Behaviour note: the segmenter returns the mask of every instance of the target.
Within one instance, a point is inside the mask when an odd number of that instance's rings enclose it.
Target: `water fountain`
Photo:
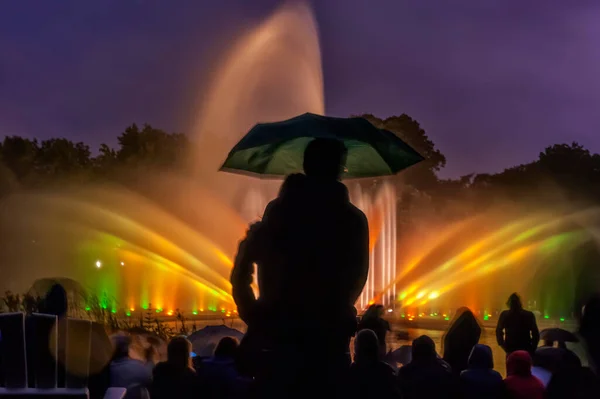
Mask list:
[[[60,276],[72,278],[100,294],[108,295],[102,306],[115,310],[119,307],[129,313],[151,305],[168,313],[177,308],[199,312],[235,312],[228,277],[237,242],[243,235],[247,224],[261,215],[267,202],[275,196],[280,182],[255,179],[217,172],[228,151],[254,123],[285,119],[306,112],[324,114],[323,82],[317,27],[310,8],[304,3],[295,2],[285,5],[235,43],[215,72],[200,108],[194,131],[196,146],[190,175],[166,173],[140,179],[145,189],[126,189],[121,186],[88,186],[73,190],[19,192],[5,199],[0,206],[0,255],[4,266],[2,288],[22,293],[37,278]],[[360,182],[347,182],[353,202],[368,215],[371,233],[370,275],[357,305],[361,310],[374,301],[406,312],[440,314],[462,305],[482,310],[501,309],[505,296],[516,289],[526,291],[544,315],[566,313],[561,304],[572,302],[575,276],[563,256],[583,243],[594,242],[600,213],[596,208],[577,212],[570,210],[553,210],[525,216],[501,209],[448,226],[432,228],[431,240],[419,236],[408,246],[399,241],[396,225],[396,191],[394,185],[383,180],[375,190]],[[553,289],[536,289],[532,281],[548,279],[543,270],[557,270],[549,282]],[[560,259],[561,267],[548,267],[549,259]]]
[[[423,241],[406,261],[406,265],[391,284],[398,287],[398,300],[407,315],[442,315],[465,305],[480,313],[483,319],[493,318],[504,306],[504,302],[510,293],[517,291],[524,295],[528,307],[537,311],[546,318],[561,318],[570,317],[580,299],[590,293],[589,289],[580,288],[579,279],[597,278],[599,270],[584,270],[582,260],[577,254],[589,245],[596,247],[600,217],[600,209],[593,208],[581,210],[561,209],[555,205],[555,209],[525,215],[521,212],[502,209],[486,213],[441,230],[430,242]],[[583,257],[594,262],[598,260],[597,249],[595,257],[587,253]]]
[[[261,215],[267,202],[276,195],[280,181],[266,181],[217,172],[228,151],[252,125],[258,122],[280,120],[306,112],[324,114],[323,82],[317,26],[310,7],[300,2],[286,4],[236,42],[216,70],[203,100],[195,128],[196,153],[190,166],[191,176],[168,173],[141,178],[140,186],[130,190],[119,186],[88,186],[70,190],[17,193],[6,199],[0,209],[0,227],[11,239],[4,242],[0,251],[9,270],[4,270],[4,289],[22,292],[37,278],[61,276],[72,278],[105,298],[101,306],[114,311],[121,309],[129,314],[149,306],[168,314],[178,308],[193,311],[235,312],[228,278],[237,241],[242,237],[246,224]],[[395,275],[395,195],[392,186],[385,185],[374,197],[372,192],[361,192],[356,184],[352,189],[354,201],[368,213],[372,230],[372,267],[368,287],[361,297],[360,306],[364,307]],[[387,305],[396,290],[392,287],[385,291]]]

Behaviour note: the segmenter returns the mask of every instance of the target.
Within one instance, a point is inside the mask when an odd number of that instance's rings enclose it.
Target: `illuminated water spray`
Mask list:
[[[355,184],[351,191],[351,198],[354,204],[366,214],[369,221],[370,237],[369,273],[366,284],[357,304],[358,308],[363,309],[376,301],[387,306],[395,303],[396,285],[390,283],[396,279],[396,196],[394,186],[385,182],[382,186],[372,192],[365,192],[359,184]]]
[[[399,287],[398,301],[404,308],[436,310],[454,308],[464,305],[484,311],[484,319],[494,316],[491,309],[503,309],[503,303],[510,292],[519,291],[530,299],[530,306],[548,315],[551,310],[563,312],[570,306],[575,306],[575,276],[581,272],[576,261],[565,263],[564,259],[575,259],[578,248],[587,243],[596,244],[595,231],[600,221],[600,209],[595,208],[579,211],[567,211],[543,212],[525,217],[512,215],[491,215],[470,220],[461,224],[460,228],[452,228],[452,234],[440,233],[439,245],[427,246],[425,252],[418,254],[391,284]],[[543,276],[559,271],[560,278],[548,279]]]
[[[212,176],[224,160],[230,148],[257,122],[266,122],[286,119],[307,112],[324,114],[323,78],[317,26],[311,9],[304,2],[287,3],[262,24],[238,41],[219,69],[207,98],[207,104],[200,115],[197,131],[200,135],[198,160],[201,172]],[[371,270],[368,282],[360,301],[361,309],[366,304],[395,278],[396,244],[395,190],[389,185],[384,185],[376,195],[353,191],[352,200],[368,214],[372,228],[381,232],[372,237],[373,244],[370,257]],[[230,204],[249,222],[256,220],[263,213],[266,203],[276,195],[280,181],[264,181],[236,176],[219,174],[213,178],[219,182],[219,191],[230,192],[231,198],[239,198],[241,193],[241,201],[234,201]],[[395,292],[395,287],[391,287],[385,291],[383,302],[388,305]]]
[[[214,71],[193,129],[197,146],[188,172],[154,173],[137,177],[131,190],[118,186],[91,185],[73,190],[54,190],[17,193],[4,199],[0,208],[0,223],[3,239],[0,243],[0,252],[8,269],[3,271],[3,288],[22,293],[38,277],[69,277],[107,298],[102,300],[102,307],[126,309],[129,314],[152,305],[158,312],[172,313],[178,308],[196,313],[209,310],[227,313],[234,308],[228,279],[238,241],[243,235],[248,223],[262,215],[265,206],[277,193],[281,181],[266,181],[217,172],[229,150],[255,123],[279,120],[307,112],[324,114],[323,78],[317,26],[310,7],[304,3],[294,2],[283,6],[270,17],[237,40]],[[360,300],[363,306],[395,277],[395,205],[394,190],[385,184],[373,198],[373,193],[358,193],[352,197],[367,213],[374,232],[369,283]],[[385,289],[386,305],[395,288]]]

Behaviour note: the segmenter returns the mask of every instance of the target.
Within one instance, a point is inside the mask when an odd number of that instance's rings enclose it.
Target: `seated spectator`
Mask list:
[[[395,380],[395,374],[391,366],[381,361],[381,355],[380,346],[376,333],[368,329],[363,329],[357,335],[355,342],[355,352],[354,363],[351,364],[348,382],[348,397],[357,399],[372,398],[400,398],[400,393]]]
[[[202,392],[206,392],[206,395],[211,398],[238,398],[247,396],[249,381],[240,376],[236,367],[236,360],[239,343],[235,338],[229,337],[224,337],[219,342],[215,349],[213,357],[203,360],[200,373],[202,384]]]
[[[458,393],[457,381],[455,379],[448,364],[438,357],[435,348],[435,344],[430,337],[423,335],[413,341],[412,346],[412,361],[398,371],[398,380],[401,393],[404,399],[451,398],[457,397]]]
[[[132,340],[129,335],[120,335],[113,338],[115,350],[110,366],[110,387],[116,387],[129,388],[136,385],[143,387],[149,387],[151,383],[152,377],[151,373],[142,361],[133,359],[129,356],[129,352]]]
[[[198,382],[198,378],[192,366],[191,349],[191,343],[184,337],[175,337],[169,343],[167,349],[167,361],[158,363],[154,369],[153,374],[153,380],[150,391],[152,399],[163,399],[176,398],[181,399],[196,398],[201,396]]]
[[[476,344],[473,348],[469,357],[468,362],[467,369],[460,374],[461,390],[463,398],[468,399],[491,399],[504,397],[503,393],[504,389],[503,380],[501,375],[497,371],[493,370],[493,355],[490,347],[482,344]]]
[[[510,354],[507,359],[507,371],[508,375],[504,381],[507,396],[512,399],[544,399],[544,385],[537,377],[533,376],[531,371],[532,365],[532,359],[528,352],[523,350],[519,350]]]

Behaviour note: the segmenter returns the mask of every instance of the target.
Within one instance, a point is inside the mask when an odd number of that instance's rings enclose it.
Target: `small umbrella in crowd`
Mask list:
[[[399,363],[405,365],[411,362],[412,358],[412,345],[403,345],[393,351],[389,352],[386,356],[386,360],[389,361]]]
[[[225,337],[231,337],[235,338],[240,342],[244,335],[241,331],[223,325],[219,325],[217,326],[208,326],[193,333],[187,337],[192,344],[192,349],[195,354],[200,357],[208,357],[212,356],[215,348],[220,340]]]
[[[563,329],[559,328],[550,328],[541,330],[540,337],[543,341],[558,342],[578,342],[579,340],[577,336],[573,333]]]
[[[393,133],[376,127],[364,118],[357,117],[349,118],[336,118],[307,113],[279,122],[258,124],[248,132],[230,152],[221,170],[236,173],[272,177],[279,177],[303,171],[303,157],[304,151],[309,142],[317,138],[336,139],[342,141],[348,150],[344,178],[360,178],[393,175],[423,160],[422,156]]]

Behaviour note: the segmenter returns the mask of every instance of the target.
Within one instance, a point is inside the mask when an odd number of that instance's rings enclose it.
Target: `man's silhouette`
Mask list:
[[[322,370],[323,377],[350,366],[349,341],[356,331],[356,311],[354,304],[362,291],[368,275],[369,253],[368,223],[365,215],[350,203],[347,188],[339,181],[345,164],[347,150],[340,141],[327,139],[315,139],[308,144],[304,156],[304,174],[295,174],[287,177],[280,190],[279,196],[267,206],[262,221],[250,227],[247,237],[240,245],[231,279],[233,294],[241,317],[248,325],[250,333],[259,338],[261,349],[269,351],[271,358],[267,365],[287,357],[286,374],[296,374],[301,378],[314,379]],[[256,300],[251,288],[253,263],[257,263],[260,298]],[[289,370],[289,362],[296,364],[295,371]],[[304,380],[303,384],[312,382]]]
[[[533,354],[538,344],[540,337],[535,317],[533,313],[524,309],[518,294],[514,293],[509,297],[507,304],[509,308],[501,313],[497,325],[496,332],[497,342],[499,346],[503,348],[508,355],[513,352],[519,350],[523,350]]]

